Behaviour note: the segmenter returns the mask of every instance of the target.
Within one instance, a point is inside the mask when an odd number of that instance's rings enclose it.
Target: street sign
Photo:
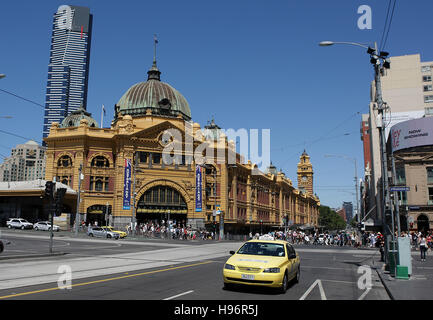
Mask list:
[[[391,186],[390,188],[390,192],[405,192],[410,191],[410,187],[404,186]]]

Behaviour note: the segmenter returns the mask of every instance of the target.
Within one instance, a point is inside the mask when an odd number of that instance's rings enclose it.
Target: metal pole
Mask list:
[[[81,184],[81,180],[82,168],[83,164],[81,163],[79,168],[78,183],[78,191],[76,208],[75,227],[75,236],[79,235],[78,234],[79,223],[81,223],[81,219],[79,211],[79,206],[81,199],[80,200]]]
[[[49,253],[53,253],[53,228],[54,222],[53,224],[54,210],[54,200],[56,192],[56,184],[54,181],[53,186],[53,193],[54,194],[50,195],[50,199],[49,203],[50,205],[50,211],[49,209],[50,215],[50,224],[51,222],[50,236]]]
[[[381,67],[380,63],[374,65],[375,75],[376,99],[377,107],[381,122],[379,130],[380,132],[380,144],[382,161],[382,196],[381,200],[382,204],[382,217],[383,231],[386,236],[389,232],[389,227],[386,222],[385,214],[387,205],[389,204],[388,179],[387,159],[386,148],[385,125],[384,117],[383,113],[385,108],[383,106],[381,83],[380,69]],[[385,261],[387,265],[389,262],[388,254],[389,252],[388,241],[385,241]],[[377,43],[375,43],[375,53],[378,57]]]

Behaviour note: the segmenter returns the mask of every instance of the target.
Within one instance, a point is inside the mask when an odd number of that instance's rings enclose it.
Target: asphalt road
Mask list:
[[[377,275],[376,270],[371,270],[373,288],[361,290],[358,286],[358,281],[361,275],[358,271],[360,266],[368,264],[370,258],[378,253],[374,250],[354,250],[345,248],[304,246],[297,246],[301,259],[301,279],[299,283],[292,285],[284,295],[265,288],[241,287],[231,290],[223,290],[222,268],[229,255],[218,258],[197,260],[192,262],[178,263],[163,266],[101,276],[83,278],[74,280],[72,273],[71,289],[59,289],[58,283],[54,282],[38,285],[0,290],[0,299],[40,299],[67,300],[72,299],[95,300],[108,300],[112,299],[131,300],[286,300],[385,300],[389,298]],[[70,255],[86,252],[96,254],[116,251],[123,252],[130,250],[147,250],[150,256],[154,248],[152,244],[142,245],[121,245],[119,248],[114,240],[103,240],[103,244],[98,242],[73,243],[66,247],[72,251]],[[34,241],[34,246],[47,245],[44,241]],[[27,240],[15,239],[17,246],[21,241],[28,244]],[[56,245],[61,246],[60,240]]]
[[[118,240],[110,239],[93,238],[87,237],[81,234],[79,237],[75,238],[66,233],[59,233],[55,232],[53,240],[53,252],[64,253],[70,256],[89,256],[113,254],[131,252],[151,251],[162,248],[174,248],[183,244],[181,242],[170,241],[150,240],[145,242],[141,241],[132,241],[127,238]],[[4,251],[0,256],[0,260],[6,257],[39,255],[49,253],[50,239],[50,233],[46,231],[20,230],[13,230],[5,229],[1,234],[1,239],[5,244]]]

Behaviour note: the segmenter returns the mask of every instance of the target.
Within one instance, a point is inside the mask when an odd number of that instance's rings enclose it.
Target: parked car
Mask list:
[[[119,239],[120,235],[118,233],[107,230],[100,227],[98,227],[94,226],[96,227],[91,227],[87,232],[88,236],[93,237],[97,237],[110,238]]]
[[[33,224],[22,218],[12,218],[8,226],[8,228],[15,228],[24,230],[25,229],[31,229],[33,228]]]
[[[6,222],[6,226],[9,228],[11,220],[15,218],[8,218]]]
[[[33,230],[37,230],[50,231],[51,229],[51,225],[50,221],[42,221],[35,223],[33,227],[35,229]],[[53,226],[53,231],[57,231],[56,232],[60,231],[60,227],[56,225]]]
[[[104,226],[100,227],[103,228],[105,230],[112,231],[110,232],[118,233],[120,237],[121,238],[125,238],[127,235],[127,233],[123,231],[117,230],[116,231],[113,227],[109,226]]]

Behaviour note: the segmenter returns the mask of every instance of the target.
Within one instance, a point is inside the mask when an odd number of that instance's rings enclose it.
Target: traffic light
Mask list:
[[[45,187],[45,198],[49,199],[49,200],[53,199],[55,183],[51,181],[47,181]]]
[[[56,193],[55,200],[55,214],[56,216],[60,216],[62,212],[61,213],[63,206],[63,199],[66,192],[66,188],[59,188]]]

